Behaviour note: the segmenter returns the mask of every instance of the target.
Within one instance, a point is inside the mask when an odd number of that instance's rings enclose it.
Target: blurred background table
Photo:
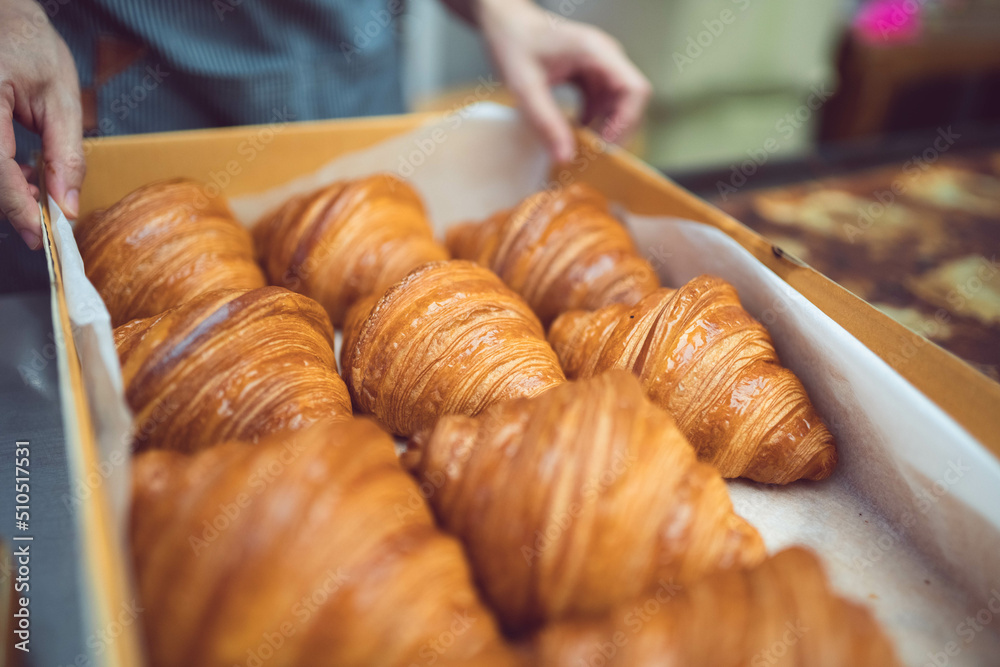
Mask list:
[[[678,175],[676,180],[768,238],[786,252],[807,263],[906,326],[962,358],[996,381],[1000,379],[1000,133],[966,142],[960,136],[945,152],[930,151],[925,162],[923,151],[933,144],[933,139],[827,151],[809,158],[764,165],[742,190],[720,194],[718,184],[731,178],[730,169]]]

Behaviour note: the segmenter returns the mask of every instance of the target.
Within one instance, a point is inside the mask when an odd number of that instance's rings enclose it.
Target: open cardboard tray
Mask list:
[[[937,346],[900,325],[730,217],[688,193],[634,157],[620,150],[601,151],[602,143],[590,133],[579,133],[582,148],[592,157],[583,164],[569,167],[573,179],[589,183],[635,214],[683,218],[715,227],[737,242],[756,259],[871,350],[932,401],[994,456],[1000,458],[1000,386]],[[81,217],[110,205],[140,185],[166,178],[185,177],[216,184],[229,199],[250,196],[319,170],[333,158],[376,145],[390,137],[416,130],[441,116],[424,114],[389,117],[205,130],[88,140],[85,146],[89,170],[81,195]],[[113,491],[99,486],[84,507],[80,518],[93,545],[88,550],[84,576],[90,579],[93,623],[110,622],[115,610],[130,599],[128,575],[124,570],[114,512]],[[82,475],[102,459],[89,410],[109,397],[86,387],[80,373],[67,306],[51,223],[47,223],[53,270],[54,306],[60,314],[72,401],[67,423],[74,423],[79,437],[69,445],[77,449],[78,474]],[[101,664],[135,664],[141,653],[133,625],[100,659]]]

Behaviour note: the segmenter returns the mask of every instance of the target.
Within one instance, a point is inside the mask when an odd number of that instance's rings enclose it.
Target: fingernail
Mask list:
[[[77,216],[79,208],[79,189],[71,189],[66,193],[65,201],[66,211],[64,211],[68,216],[74,218]]]
[[[565,145],[556,144],[556,145],[552,147],[551,153],[552,157],[556,164],[564,164],[570,160],[567,156],[568,151]]]
[[[38,250],[41,246],[41,238],[39,234],[32,230],[21,230],[20,233],[24,241],[29,248],[33,250]]]

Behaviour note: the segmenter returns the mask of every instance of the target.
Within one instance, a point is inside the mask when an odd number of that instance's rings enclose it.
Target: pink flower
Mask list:
[[[860,10],[855,17],[852,25],[855,35],[868,42],[902,42],[915,41],[921,31],[921,8],[922,0],[870,0]]]

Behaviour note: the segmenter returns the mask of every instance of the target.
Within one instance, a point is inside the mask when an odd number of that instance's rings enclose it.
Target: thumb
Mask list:
[[[47,190],[68,217],[75,218],[79,210],[79,192],[86,170],[82,141],[82,116],[78,89],[74,85],[75,95],[70,91],[59,92],[46,99],[43,114],[42,138]]]
[[[575,139],[567,117],[559,109],[545,75],[539,67],[527,66],[520,69],[517,74],[508,78],[508,86],[519,103],[522,110],[529,122],[541,136],[555,162],[560,163],[570,162],[575,152]]]

